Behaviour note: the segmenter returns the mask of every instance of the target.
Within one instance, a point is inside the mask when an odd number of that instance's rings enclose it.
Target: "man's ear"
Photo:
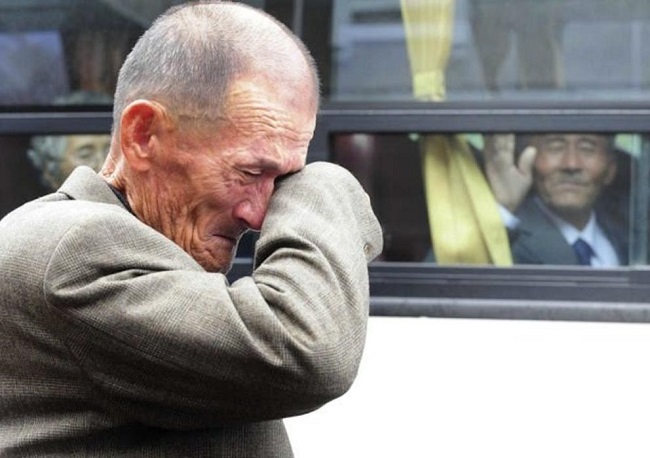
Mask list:
[[[132,169],[141,172],[149,169],[155,156],[159,144],[160,136],[164,130],[165,113],[163,107],[157,103],[145,100],[136,100],[128,105],[123,111],[120,124],[120,143],[122,154]]]

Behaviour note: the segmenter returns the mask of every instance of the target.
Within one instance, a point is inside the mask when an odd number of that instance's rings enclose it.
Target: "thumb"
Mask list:
[[[527,146],[522,152],[519,159],[518,164],[518,168],[523,175],[528,176],[532,176],[532,170],[535,159],[537,153],[537,149],[532,146]]]

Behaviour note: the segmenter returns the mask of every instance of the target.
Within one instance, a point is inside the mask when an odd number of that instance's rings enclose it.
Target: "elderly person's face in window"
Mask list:
[[[532,143],[538,148],[534,164],[534,185],[538,195],[552,210],[569,222],[582,219],[590,213],[603,187],[611,183],[616,173],[616,165],[611,141],[606,136],[589,134],[550,134],[536,136]]]
[[[110,145],[110,135],[91,134],[91,135],[41,136],[32,138],[32,147],[28,154],[35,166],[41,170],[43,183],[52,190],[58,189],[70,173],[78,166],[84,165],[90,167],[95,171],[99,171],[107,155]]]
[[[67,177],[77,166],[84,165],[88,166],[98,172],[107,155],[110,144],[110,136],[106,135],[72,135],[67,137],[67,147],[61,157],[60,164],[60,176]]]

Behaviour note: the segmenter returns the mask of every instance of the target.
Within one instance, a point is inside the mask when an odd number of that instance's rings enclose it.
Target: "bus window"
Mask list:
[[[334,161],[347,168],[359,179],[371,197],[385,233],[385,249],[381,260],[403,262],[433,262],[443,265],[491,265],[503,267],[519,264],[554,265],[580,265],[606,268],[647,263],[646,239],[647,211],[636,211],[648,195],[644,180],[632,180],[639,168],[637,164],[646,154],[641,134],[561,133],[543,132],[520,134],[370,134],[366,133],[336,134],[332,140],[332,156]]]

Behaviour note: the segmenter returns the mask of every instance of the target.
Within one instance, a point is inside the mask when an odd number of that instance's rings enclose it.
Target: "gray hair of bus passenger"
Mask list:
[[[296,52],[287,43],[293,42],[304,56],[313,80],[315,104],[319,99],[319,81],[315,63],[305,45],[284,25],[263,11],[241,4],[214,1],[197,4],[186,4],[172,8],[155,20],[151,27],[143,34],[127,57],[119,73],[114,100],[113,122],[114,130],[118,130],[122,112],[132,102],[139,99],[146,99],[161,103],[177,118],[203,119],[213,121],[220,116],[229,85],[237,77],[261,69],[283,75],[287,73],[286,63],[284,57]],[[246,14],[246,10],[253,10],[262,15]],[[271,22],[262,20],[266,16]]]
[[[58,176],[60,172],[60,168],[61,160],[68,146],[69,138],[65,135],[43,135],[32,137],[30,141],[30,147],[27,152],[27,154],[32,164],[42,172],[41,177],[52,176]],[[43,180],[43,184],[49,184]]]

